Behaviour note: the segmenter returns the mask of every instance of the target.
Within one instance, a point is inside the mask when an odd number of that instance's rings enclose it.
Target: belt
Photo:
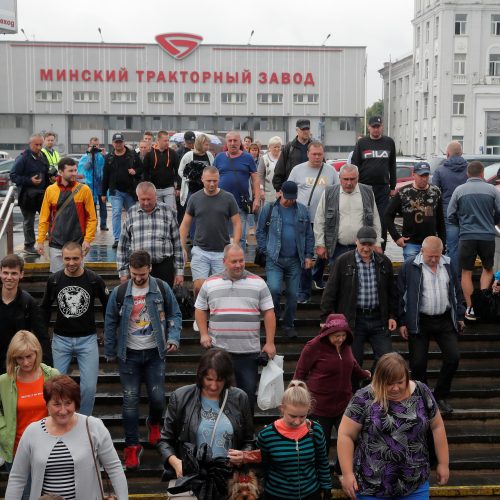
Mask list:
[[[430,315],[423,313],[419,313],[421,317],[428,318],[441,318],[447,316],[449,316],[451,312],[451,309],[447,309],[444,313],[434,315]]]
[[[372,315],[380,312],[380,307],[370,308],[359,308],[358,306],[357,311],[357,312],[362,314],[365,315]]]

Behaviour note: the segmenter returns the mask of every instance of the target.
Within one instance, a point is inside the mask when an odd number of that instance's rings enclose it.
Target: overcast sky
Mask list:
[[[105,42],[113,43],[128,42],[155,43],[154,35],[170,32],[184,32],[202,35],[205,44],[246,44],[253,29],[252,44],[291,45],[321,45],[326,37],[331,34],[326,44],[330,46],[366,46],[368,59],[368,89],[367,106],[382,97],[382,84],[378,71],[385,61],[398,59],[412,52],[412,21],[415,3],[410,0],[272,0],[268,1],[218,0],[187,0],[183,1],[167,0],[148,0],[144,1],[124,0],[18,0],[18,23],[29,38],[38,41],[64,41],[99,42],[100,38],[97,28],[101,28]],[[2,35],[3,39],[24,39],[24,34]]]

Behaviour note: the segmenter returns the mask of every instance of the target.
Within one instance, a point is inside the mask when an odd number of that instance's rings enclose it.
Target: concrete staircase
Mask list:
[[[459,370],[453,384],[453,391],[449,399],[455,410],[445,421],[450,446],[451,472],[449,487],[433,489],[432,496],[437,497],[488,498],[500,498],[500,478],[500,325],[477,325],[469,323],[460,339],[460,344],[462,355]],[[124,444],[121,417],[122,398],[117,363],[106,363],[101,348],[99,377],[94,415],[100,417],[111,432],[116,447],[121,457]],[[137,494],[139,498],[165,498],[166,484],[160,482],[163,467],[158,452],[146,442],[145,418],[147,398],[144,391],[141,401],[141,436],[144,450],[140,472],[127,472],[130,494]],[[172,390],[183,385],[193,383],[201,350],[198,334],[192,330],[192,321],[184,321],[180,352],[168,356],[165,384],[165,394],[167,401]],[[296,326],[300,337],[290,340],[276,334],[277,352],[285,356],[285,382],[290,380],[303,345],[319,331],[319,295],[316,291],[311,304],[299,305]],[[47,270],[42,266],[28,266],[22,286],[40,300],[47,278]],[[118,284],[115,267],[109,264],[90,264],[106,281],[110,289]],[[436,344],[432,342],[429,355],[430,385],[434,385],[440,364],[440,353]],[[277,411],[263,412],[257,409],[255,416],[256,431],[276,418]],[[393,335],[393,348],[407,356],[407,344],[399,336]],[[99,303],[97,307],[98,334],[102,332],[103,323],[102,308]],[[0,474],[0,495],[4,494],[7,476]],[[372,354],[366,354],[365,368],[369,368],[373,359]],[[79,373],[75,363],[70,374],[78,380]],[[330,455],[334,457],[336,442],[334,438]],[[336,497],[343,497],[341,490],[335,490]],[[161,494],[150,497],[145,494]]]

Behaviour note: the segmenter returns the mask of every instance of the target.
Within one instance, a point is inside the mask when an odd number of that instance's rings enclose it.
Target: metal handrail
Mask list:
[[[0,232],[0,241],[4,234],[9,222],[13,212],[15,204],[15,186],[11,185],[8,190],[4,200],[0,209],[0,225],[1,223]]]

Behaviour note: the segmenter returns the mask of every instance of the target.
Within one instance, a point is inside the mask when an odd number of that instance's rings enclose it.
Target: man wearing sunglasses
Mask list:
[[[382,248],[385,249],[387,234],[387,228],[384,221],[384,215],[389,202],[390,197],[396,194],[395,190],[397,181],[396,164],[396,151],[395,144],[392,138],[383,135],[383,124],[382,117],[378,116],[373,116],[369,118],[368,130],[369,134],[359,139],[355,146],[353,154],[350,162],[359,168],[359,182],[371,186],[375,196],[378,212],[381,220],[383,241]]]

